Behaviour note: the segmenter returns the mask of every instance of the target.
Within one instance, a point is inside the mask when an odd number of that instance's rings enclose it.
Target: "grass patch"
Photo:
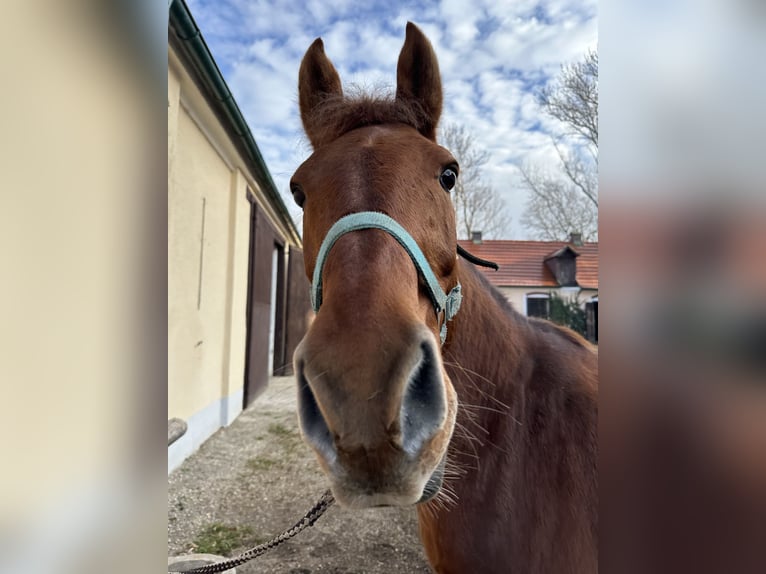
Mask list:
[[[212,523],[204,528],[193,541],[195,552],[208,554],[227,555],[236,548],[243,546],[253,535],[252,529],[246,526],[229,526],[222,523]]]
[[[267,428],[269,435],[275,437],[285,456],[291,457],[295,455],[304,444],[297,430],[278,422],[270,424]]]
[[[295,435],[295,432],[287,427],[280,423],[271,423],[268,427],[268,432],[275,435],[282,437],[287,437]]]
[[[271,458],[264,456],[259,456],[247,460],[246,465],[249,469],[256,471],[265,471],[269,470],[273,468],[279,464],[279,462]]]

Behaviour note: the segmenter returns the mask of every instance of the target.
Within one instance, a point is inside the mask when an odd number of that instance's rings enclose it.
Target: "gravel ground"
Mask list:
[[[227,538],[236,546],[222,555],[232,556],[290,527],[313,506],[327,487],[327,483],[312,453],[299,436],[295,411],[295,380],[289,376],[271,379],[269,387],[230,427],[220,430],[168,478],[168,548],[170,556],[206,551],[204,532],[214,526],[239,528]],[[334,504],[313,526],[277,548],[247,564],[237,567],[238,574],[273,573],[300,574],[326,573],[341,574],[413,574],[430,572],[418,538],[415,508],[387,508],[351,511]]]

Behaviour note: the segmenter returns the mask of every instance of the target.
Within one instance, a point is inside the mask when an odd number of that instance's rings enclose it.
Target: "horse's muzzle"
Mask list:
[[[410,505],[428,500],[437,494],[442,485],[445,452],[454,424],[456,405],[454,394],[443,372],[438,346],[431,333],[423,331],[398,362],[405,368],[391,367],[386,372],[400,374],[380,381],[377,389],[370,393],[371,379],[362,382],[349,380],[327,365],[307,364],[303,357],[310,356],[300,346],[296,354],[295,366],[298,383],[298,415],[303,436],[316,452],[321,465],[331,480],[333,492],[340,503],[354,508],[387,505]],[[367,377],[373,377],[378,373],[370,372]]]

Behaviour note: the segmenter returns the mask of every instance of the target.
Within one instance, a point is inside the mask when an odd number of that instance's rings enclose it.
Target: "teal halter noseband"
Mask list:
[[[447,323],[458,313],[462,298],[460,282],[447,295],[443,290],[418,244],[408,232],[392,218],[382,213],[369,211],[354,213],[340,218],[329,230],[320,248],[314,270],[311,291],[312,306],[314,311],[318,312],[322,302],[322,271],[328,254],[335,243],[341,236],[353,231],[370,228],[383,230],[393,237],[407,252],[427,285],[429,294],[438,318],[444,311],[444,320],[440,329],[441,344],[445,343],[447,332]]]

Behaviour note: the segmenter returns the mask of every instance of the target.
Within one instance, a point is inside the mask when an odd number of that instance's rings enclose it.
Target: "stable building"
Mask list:
[[[309,284],[303,266],[301,237],[271,177],[255,141],[188,8],[183,0],[175,0],[169,7],[168,46],[168,418],[184,420],[188,430],[168,448],[168,467],[170,472],[220,427],[229,425],[265,388],[271,375],[290,374],[292,353],[304,334],[310,317]]]

